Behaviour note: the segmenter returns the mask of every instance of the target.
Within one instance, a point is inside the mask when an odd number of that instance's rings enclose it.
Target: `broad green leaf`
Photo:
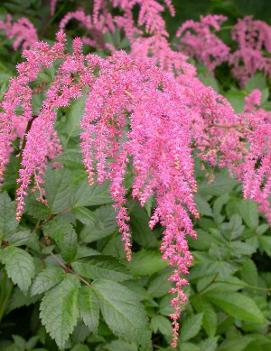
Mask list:
[[[133,344],[126,342],[122,340],[114,340],[108,344],[105,345],[105,350],[110,351],[138,351],[138,349],[135,344]]]
[[[36,199],[34,195],[29,195],[26,199],[26,203],[25,212],[34,218],[40,220],[44,220],[48,218],[50,216],[51,212],[49,208],[49,207],[37,200]]]
[[[200,296],[196,295],[195,294],[191,300],[191,301],[197,312],[203,313],[202,325],[204,329],[209,337],[213,337],[215,336],[218,322],[217,319],[217,315],[213,307],[210,303],[205,300],[203,300]]]
[[[236,186],[237,182],[232,178],[225,172],[220,172],[222,173],[217,174],[213,182],[203,181],[199,188],[199,192],[200,194],[217,196],[222,195],[229,192]]]
[[[72,266],[75,271],[84,277],[94,279],[108,279],[116,281],[122,281],[132,278],[125,266],[120,263],[116,258],[110,256],[100,255],[96,255],[79,261],[73,262]]]
[[[18,222],[16,219],[16,217],[15,204],[12,202],[7,193],[3,192],[5,193],[0,193],[0,239],[8,238],[6,237],[10,234],[11,234],[16,231],[16,229],[18,226]]]
[[[71,350],[72,351],[89,351],[89,349],[87,345],[79,344],[75,345]]]
[[[79,282],[74,276],[67,276],[68,277],[58,285],[45,294],[41,301],[40,310],[40,316],[42,323],[45,327],[46,330],[56,342],[59,348],[64,348],[65,344],[77,323],[77,320],[79,316],[78,302]]]
[[[65,276],[65,273],[63,269],[57,266],[48,266],[48,267],[38,274],[36,278],[35,278],[31,288],[31,295],[34,295],[41,294],[49,290],[63,280]]]
[[[236,337],[231,339],[227,339],[220,345],[219,350],[220,351],[242,351],[253,341],[253,337],[249,336]]]
[[[161,297],[167,294],[169,290],[172,287],[172,283],[168,280],[171,270],[172,269],[166,269],[161,272],[157,273],[150,281],[148,288],[148,293],[153,297]]]
[[[103,205],[112,203],[112,199],[109,193],[108,187],[108,183],[106,182],[100,185],[101,184],[95,184],[91,186],[88,184],[86,180],[83,180],[78,186],[75,190],[73,196],[72,203],[72,207],[74,208],[78,207]]]
[[[145,250],[143,249],[133,255],[133,258],[129,265],[129,267],[131,271],[134,275],[151,275],[164,269],[167,265],[167,263],[161,259],[161,256],[159,252],[155,251]]]
[[[231,88],[230,90],[225,93],[225,96],[228,100],[236,112],[239,113],[243,112],[244,104],[244,100],[245,96],[244,92],[239,90],[235,88]]]
[[[159,330],[163,335],[167,336],[170,336],[172,331],[171,330],[171,324],[168,318],[165,317],[160,315],[155,315],[151,320],[151,328],[154,333],[157,333]]]
[[[44,228],[44,232],[55,241],[57,245],[61,252],[61,254],[64,260],[70,262],[75,258],[77,250],[77,235],[72,225],[66,221],[56,218],[49,222]]]
[[[248,227],[254,229],[258,226],[259,222],[259,215],[256,203],[251,200],[242,200],[238,202],[237,208],[239,212],[239,213]]]
[[[31,283],[32,278],[34,277],[35,271],[34,261],[31,255],[23,249],[16,247],[9,246],[4,249],[0,251],[0,260],[5,266],[8,275],[15,284],[17,284],[20,289],[25,292],[27,291]]]
[[[198,210],[202,216],[208,216],[212,217],[213,215],[212,210],[208,202],[204,197],[199,194],[196,194],[195,198]]]
[[[254,245],[251,245],[247,242],[238,241],[234,241],[230,243],[231,253],[232,251],[232,256],[239,257],[237,258],[244,256],[250,256],[257,251]]]
[[[115,216],[115,212],[111,204],[106,206],[101,206],[96,210],[92,212],[93,216],[93,221],[89,220],[89,222],[84,228],[80,234],[81,239],[85,242],[88,243],[101,239],[113,233],[117,228]]]
[[[252,76],[247,82],[245,85],[245,90],[249,92],[250,92],[255,89],[263,90],[267,88],[267,85],[266,78],[262,72],[258,72]]]
[[[264,235],[266,236],[261,236],[259,239],[260,246],[262,250],[264,250],[271,258],[271,236],[268,236]]]
[[[250,258],[246,258],[243,262],[242,266],[240,271],[242,279],[247,283],[251,285],[257,286],[258,284],[258,275],[257,268],[255,264]]]
[[[199,332],[201,328],[203,317],[203,313],[199,313],[191,316],[184,320],[182,324],[181,335],[181,341],[185,342],[196,336]]]
[[[142,306],[134,293],[124,286],[118,283],[108,280],[101,280],[93,281],[93,287],[98,297],[102,313],[103,316],[107,324],[114,334],[128,341],[132,341],[147,347],[150,342],[150,332],[148,328],[147,320],[145,312]]]
[[[39,296],[32,297],[29,293],[23,293],[23,291],[18,288],[20,287],[16,286],[13,291],[13,292],[9,301],[9,304],[6,311],[8,313],[18,308],[20,308],[24,306],[28,306],[35,303],[39,300]]]
[[[131,200],[128,204],[129,213],[131,218],[130,223],[133,235],[133,240],[140,245],[145,248],[159,248],[159,243],[155,235],[156,230],[151,230],[149,227],[149,217],[146,210],[139,205],[137,201]]]
[[[34,233],[29,230],[23,230],[21,231],[15,232],[15,233],[9,236],[9,241],[8,239],[9,244],[13,245],[14,246],[21,246],[30,244],[37,240],[35,233]]]
[[[179,350],[182,351],[200,351],[200,350],[199,346],[192,343],[187,342],[183,342],[181,341],[179,346]]]
[[[49,169],[47,170],[45,179],[46,179],[45,185],[46,195],[49,207],[53,213],[59,213],[68,209],[71,208],[72,183],[71,176],[69,170],[62,168],[64,169],[59,169],[55,170]]]
[[[247,287],[247,283],[241,280],[234,276],[230,276],[225,278],[220,278],[214,279],[213,283],[212,281],[213,277],[210,277],[211,281],[210,285],[208,282],[209,286],[203,287],[204,291],[213,293],[216,292],[225,292],[229,293],[235,291],[237,291],[243,288]],[[197,290],[202,291],[202,287]],[[205,278],[201,279],[204,280],[204,279]]]
[[[80,315],[85,324],[89,329],[92,332],[96,330],[98,326],[99,322],[99,303],[96,296],[94,292],[90,287],[86,286],[82,286],[79,291],[79,309]]]
[[[74,214],[77,220],[78,220],[82,223],[87,225],[92,224],[92,226],[95,220],[95,216],[94,212],[85,207],[77,207],[72,210],[72,211]]]
[[[65,132],[67,135],[67,140],[66,142],[72,137],[78,136],[80,132],[80,121],[82,116],[84,112],[85,103],[86,99],[86,95],[81,96],[83,97],[78,98],[72,103],[68,113],[67,114],[67,119],[64,127],[61,131],[61,132]]]
[[[221,293],[207,293],[206,295],[210,301],[214,304],[218,306],[230,315],[238,319],[255,323],[260,323],[258,324],[264,323],[264,317],[261,311],[254,301],[250,298],[241,293],[234,292],[230,293],[232,294],[226,293],[219,292]]]
[[[218,339],[220,337],[211,337],[209,338],[204,340],[200,342],[199,347],[200,345],[200,351],[216,351],[217,347]]]

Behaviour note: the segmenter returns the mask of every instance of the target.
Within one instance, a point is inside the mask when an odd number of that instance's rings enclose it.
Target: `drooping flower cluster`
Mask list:
[[[227,19],[225,16],[219,15],[209,15],[205,16],[201,16],[199,22],[191,20],[184,22],[175,35],[182,40],[180,40],[180,50],[185,52],[188,55],[194,57],[208,67],[209,70],[212,71],[223,62],[228,60],[229,54],[229,47],[223,43],[224,42],[214,34],[212,30],[219,31],[223,22]]]
[[[227,62],[231,67],[233,76],[239,81],[242,87],[257,71],[262,71],[269,76],[271,75],[271,62],[270,58],[271,46],[271,27],[265,22],[259,20],[255,20],[250,16],[238,20],[237,24],[232,29],[232,39],[236,42],[238,47],[234,52],[230,52],[230,48],[211,30],[218,32],[221,28],[221,24],[228,18],[218,15],[209,15],[201,18],[199,22],[191,20],[185,21],[175,35],[180,39],[180,49],[190,56],[194,57],[208,67],[209,70],[212,71],[223,62]]]
[[[258,71],[262,71],[269,76],[271,75],[271,58],[269,57],[271,52],[271,27],[265,22],[258,20],[254,20],[249,16],[238,20],[232,31],[232,37],[238,44],[238,49],[230,56],[230,63],[233,67],[232,71],[234,76],[244,85],[246,81]]]
[[[13,40],[13,47],[16,51],[20,46],[24,49],[30,48],[38,39],[37,33],[35,28],[31,22],[26,18],[22,17],[16,21],[13,21],[11,16],[7,14],[5,21],[0,20],[0,30],[3,30],[9,39]]]
[[[246,99],[245,111],[243,116],[248,122],[247,138],[249,145],[249,152],[246,156],[242,172],[244,197],[254,200],[259,204],[259,210],[265,214],[270,224],[271,222],[271,205],[270,201],[271,185],[271,112],[260,108],[261,91],[255,89]]]
[[[172,291],[178,295],[173,301],[175,312],[172,316],[174,328],[174,344],[176,343],[181,304],[186,300],[181,288],[188,282],[181,276],[187,274],[192,261],[185,238],[188,235],[195,236],[189,213],[198,216],[192,196],[197,187],[193,175],[193,160],[191,154],[190,112],[178,83],[172,76],[164,73],[150,61],[133,59],[123,52],[117,53],[105,60],[93,55],[84,56],[80,50],[81,40],[75,38],[73,54],[64,54],[63,49],[63,36],[59,35],[58,41],[51,49],[46,43],[37,43],[32,50],[25,51],[26,61],[18,66],[18,77],[11,81],[11,85],[3,100],[2,107],[0,130],[2,138],[0,146],[1,158],[1,173],[3,174],[11,152],[17,120],[21,119],[32,122],[27,134],[23,136],[26,140],[19,173],[17,196],[17,215],[19,219],[22,214],[28,187],[33,180],[36,188],[42,191],[40,195],[43,200],[44,194],[42,190],[43,177],[48,159],[54,156],[59,150],[59,143],[53,143],[55,147],[53,153],[51,140],[56,138],[53,126],[56,118],[57,109],[68,105],[72,100],[80,96],[85,88],[91,89],[86,104],[86,110],[82,120],[82,129],[81,142],[84,164],[88,173],[90,184],[94,179],[94,165],[96,162],[97,182],[103,182],[106,178],[111,181],[111,192],[116,210],[116,215],[128,260],[131,256],[130,228],[128,224],[129,218],[125,205],[125,196],[124,177],[128,162],[132,162],[134,172],[133,195],[143,206],[152,194],[157,198],[157,206],[151,221],[152,228],[159,220],[166,227],[161,248],[163,256],[175,269],[171,279],[175,282],[176,286]],[[59,67],[55,79],[47,91],[41,110],[34,120],[29,103],[32,93],[29,84],[41,70],[53,63],[57,59],[62,59],[63,63]],[[16,115],[14,111],[22,103],[25,109],[21,116]],[[98,78],[93,74],[93,70],[99,68]],[[28,94],[21,94],[24,89]]]

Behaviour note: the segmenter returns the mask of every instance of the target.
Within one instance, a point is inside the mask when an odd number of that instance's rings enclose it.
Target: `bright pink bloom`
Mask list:
[[[32,23],[28,19],[23,17],[18,20],[13,22],[11,16],[7,14],[6,21],[0,21],[0,29],[3,30],[9,39],[13,40],[13,47],[16,51],[21,45],[23,49],[27,49],[31,47],[34,43],[38,41],[38,38],[36,30]]]
[[[229,48],[214,34],[212,30],[219,31],[221,27],[221,25],[227,18],[221,15],[209,15],[207,16],[201,16],[199,23],[192,20],[185,21],[178,30],[176,34],[177,37],[181,38],[180,45],[180,49],[190,56],[194,57],[208,67],[211,72],[224,61],[228,60],[229,52]]]
[[[269,76],[271,75],[271,60],[269,56],[271,51],[271,27],[265,22],[258,20],[254,20],[249,16],[238,20],[232,31],[232,37],[238,44],[238,49],[230,56],[230,62],[233,66],[232,71],[233,75],[240,81],[241,85],[244,85],[248,79],[254,75],[258,70],[262,71]]]

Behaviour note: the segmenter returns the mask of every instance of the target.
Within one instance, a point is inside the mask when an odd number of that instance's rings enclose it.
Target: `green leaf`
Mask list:
[[[209,338],[200,342],[199,347],[200,345],[200,351],[216,351],[218,340],[219,337],[212,337],[210,338]]]
[[[259,223],[259,215],[256,203],[251,200],[242,200],[238,202],[237,208],[239,213],[248,227],[253,229],[257,228],[257,227]]]
[[[44,220],[48,218],[50,216],[51,212],[49,208],[49,207],[37,200],[36,199],[34,196],[35,195],[29,195],[26,199],[26,201],[25,212],[34,218],[40,220]]]
[[[16,232],[10,236],[8,241],[9,243],[10,244],[14,246],[21,246],[30,244],[37,241],[37,238],[35,234],[29,230],[21,230],[23,231]]]
[[[79,207],[90,206],[96,206],[100,205],[111,204],[112,203],[112,199],[109,192],[108,187],[109,184],[106,182],[100,185],[101,184],[95,184],[91,186],[88,184],[86,180],[83,180],[76,189],[73,196],[72,205],[73,208]]]
[[[203,181],[199,188],[199,192],[200,194],[217,196],[222,195],[229,192],[236,186],[237,182],[233,179],[225,172],[220,172],[222,173],[217,174],[214,181],[213,182]]]
[[[87,345],[79,344],[75,345],[71,350],[72,351],[89,351],[89,349]]]
[[[140,275],[138,276],[147,275],[151,275],[162,270],[166,267],[167,267],[167,263],[161,259],[161,256],[159,252],[155,251],[145,250],[144,249],[134,254],[133,258],[129,265],[129,267],[131,271],[134,275]]]
[[[200,350],[199,346],[192,343],[185,342],[181,342],[179,346],[179,350],[182,351],[200,351]]]
[[[16,219],[16,213],[14,201],[13,203],[6,192],[0,194],[0,215],[1,213],[0,220],[0,239],[8,238],[6,237],[10,234],[11,234],[16,231],[17,225],[18,227],[18,222]]]
[[[253,340],[254,339],[250,336],[243,336],[239,337],[236,337],[231,339],[227,339],[220,345],[219,350],[220,351],[241,351],[245,349]]]
[[[32,278],[34,277],[35,271],[34,261],[31,255],[23,249],[16,247],[9,246],[4,249],[0,251],[0,261],[4,264],[8,275],[13,282],[18,285],[21,290],[25,292],[27,291],[31,283]]]
[[[41,294],[49,290],[63,280],[65,276],[63,269],[57,266],[50,266],[38,274],[33,283],[31,289],[31,295],[34,295]]]
[[[259,237],[259,241],[261,249],[264,250],[271,258],[271,236],[265,236],[267,235]]]
[[[131,220],[130,219],[133,238],[136,243],[146,248],[158,248],[159,243],[155,235],[155,230],[151,230],[149,227],[149,218],[146,210],[139,205],[135,200],[129,200],[128,207]]]
[[[208,336],[211,337],[215,336],[218,322],[217,319],[217,315],[212,305],[208,302],[204,300],[198,295],[194,295],[191,299],[191,301],[197,312],[203,313],[203,316],[202,325]]]
[[[59,213],[71,208],[72,182],[71,178],[70,171],[64,168],[62,169],[53,170],[49,168],[46,173],[45,179],[46,179],[45,185],[46,195],[47,201],[52,213]]]
[[[101,206],[96,210],[92,212],[93,220],[91,221],[89,216],[89,222],[84,228],[80,234],[80,237],[84,242],[89,243],[103,238],[108,236],[114,232],[117,228],[115,216],[115,212],[112,206],[108,205],[109,206]]]
[[[80,315],[82,319],[85,324],[89,329],[92,332],[96,330],[98,326],[99,322],[99,303],[95,294],[95,293],[90,287],[86,286],[82,286],[80,289],[79,294],[79,307]]]
[[[95,220],[95,216],[94,212],[88,209],[89,208],[81,207],[77,207],[79,208],[74,208],[72,211],[74,214],[77,220],[78,220],[82,223],[87,225],[92,224],[93,224]]]
[[[72,263],[72,268],[78,273],[84,277],[94,279],[108,279],[116,281],[122,281],[127,280],[131,278],[131,276],[125,266],[121,264],[118,260],[113,257],[109,256],[101,255],[95,255],[97,256],[92,256],[88,258]]]
[[[114,334],[128,341],[132,341],[145,347],[149,345],[150,341],[150,332],[148,328],[147,320],[145,312],[136,295],[126,287],[115,282],[107,280],[98,280],[93,283],[93,287],[98,297],[102,313],[103,316],[107,324]]]
[[[203,317],[203,313],[199,313],[185,319],[182,325],[181,334],[181,341],[187,341],[196,336],[199,332],[201,328]]]
[[[78,302],[79,282],[75,277],[68,275],[67,278],[58,285],[45,294],[41,301],[40,310],[40,316],[42,323],[45,327],[46,330],[56,342],[59,348],[64,348],[65,344],[77,323],[77,320],[79,316]]]
[[[171,330],[171,324],[168,318],[165,317],[160,315],[155,315],[151,320],[151,328],[155,334],[156,333],[159,331],[164,335],[166,336],[170,336],[172,331]]]
[[[166,269],[161,272],[157,273],[150,281],[148,289],[148,293],[153,297],[161,297],[167,294],[169,290],[172,286],[172,283],[168,280],[169,274],[170,276],[171,269]]]
[[[252,76],[247,82],[245,86],[245,91],[246,89],[249,93],[250,92],[255,89],[263,90],[267,88],[268,88],[267,85],[266,78],[262,72],[258,72]]]
[[[59,218],[55,218],[55,219],[49,222],[44,228],[45,233],[55,241],[57,245],[61,252],[62,257],[65,261],[70,262],[75,258],[77,251],[77,235],[72,225],[69,223]]]
[[[112,351],[138,351],[138,349],[135,344],[133,344],[126,342],[122,340],[114,340],[110,343],[105,345],[105,350]]]
[[[264,317],[261,311],[253,300],[243,294],[235,292],[230,293],[224,293],[210,293],[206,294],[209,300],[214,304],[218,306],[230,315],[238,319],[251,322],[260,324],[264,323]]]
[[[240,271],[242,279],[247,283],[251,285],[257,286],[258,284],[258,273],[257,268],[255,264],[250,258],[246,258],[243,262],[242,266]]]
[[[208,216],[212,217],[213,215],[212,210],[208,202],[204,197],[199,194],[196,194],[195,197],[196,202],[199,213],[203,216]]]
[[[69,111],[67,114],[67,119],[64,127],[61,131],[61,132],[65,132],[67,135],[67,140],[68,140],[72,137],[78,136],[80,132],[80,121],[82,116],[84,112],[85,103],[86,99],[86,95],[81,96],[83,97],[78,98],[72,103]]]

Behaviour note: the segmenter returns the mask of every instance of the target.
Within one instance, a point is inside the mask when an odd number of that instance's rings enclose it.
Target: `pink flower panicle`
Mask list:
[[[38,38],[36,30],[32,23],[26,18],[22,17],[16,21],[12,21],[12,17],[8,14],[5,21],[0,21],[0,30],[3,30],[9,39],[13,40],[13,47],[16,51],[21,45],[22,49],[27,49],[31,47],[34,43],[38,41]]]
[[[270,204],[271,180],[271,112],[263,109],[259,107],[261,102],[261,92],[255,88],[246,99],[245,111],[242,117],[247,120],[247,137],[249,145],[249,150],[244,161],[243,168],[242,177],[244,197],[256,201],[259,205],[259,210],[265,214],[270,224],[271,222],[271,208]]]
[[[23,137],[28,123],[32,120],[33,116],[31,103],[32,97],[32,91],[30,85],[31,82],[35,80],[42,69],[50,67],[56,59],[64,57],[64,38],[62,34],[58,34],[58,40],[51,48],[47,43],[39,42],[33,44],[32,48],[23,52],[23,56],[27,60],[17,65],[18,76],[10,81],[9,87],[1,103],[0,122],[0,181],[3,181],[4,172],[9,159],[10,155],[13,150],[12,143],[18,136]],[[18,113],[17,108],[21,107],[21,113]]]
[[[224,44],[222,40],[217,37],[213,30],[219,31],[223,22],[227,19],[225,16],[219,15],[210,15],[206,16],[201,16],[199,23],[192,20],[185,21],[175,34],[180,40],[180,49],[190,56],[194,57],[208,67],[209,71],[214,71],[214,69],[224,61],[228,60],[229,54],[229,50],[228,46]]]
[[[187,104],[187,97],[172,73],[165,73],[146,58],[136,59],[122,52],[117,52],[111,57],[103,59],[93,55],[84,56],[81,51],[82,41],[76,37],[73,43],[73,53],[64,53],[64,33],[59,33],[57,42],[51,48],[47,43],[38,42],[29,50],[24,51],[25,62],[18,65],[18,76],[12,80],[1,106],[3,110],[0,115],[0,150],[1,170],[3,175],[12,147],[12,141],[17,137],[25,139],[17,190],[17,220],[21,218],[28,189],[32,181],[41,201],[46,202],[43,186],[45,170],[49,159],[53,159],[62,149],[54,128],[58,109],[69,105],[73,99],[80,97],[88,89],[85,113],[81,123],[82,128],[81,141],[83,160],[91,184],[96,176],[99,184],[107,179],[111,182],[110,189],[127,258],[131,260],[131,234],[129,226],[129,217],[126,205],[126,190],[124,184],[124,178],[128,165],[131,161],[134,172],[134,181],[132,187],[132,195],[143,206],[152,195],[156,196],[157,206],[153,217],[150,222],[151,227],[159,220],[165,228],[161,250],[163,257],[175,269],[172,279],[177,287],[170,291],[178,296],[172,302],[176,312],[171,317],[173,322],[175,339],[177,334],[180,311],[180,303],[184,303],[185,298],[181,288],[185,284],[182,276],[188,274],[188,269],[192,262],[186,241],[186,235],[196,237],[189,214],[198,215],[192,195],[196,190],[196,184],[193,174],[194,165],[191,150],[190,108]],[[33,93],[30,84],[44,68],[50,67],[57,59],[62,61],[56,73],[54,80],[46,92],[42,107],[38,115],[34,117],[30,103]],[[23,121],[25,125],[20,134],[16,133],[17,123]],[[19,116],[15,112],[18,105],[23,105],[23,111]],[[98,68],[98,76],[92,72]]]
[[[253,20],[252,16],[248,16],[238,20],[232,31],[232,37],[238,44],[238,49],[230,56],[230,64],[233,65],[232,72],[235,77],[240,81],[241,85],[244,85],[248,79],[252,76],[259,70],[263,71],[266,75],[271,76],[271,60],[269,56],[271,51],[271,27],[265,22],[258,20]]]

